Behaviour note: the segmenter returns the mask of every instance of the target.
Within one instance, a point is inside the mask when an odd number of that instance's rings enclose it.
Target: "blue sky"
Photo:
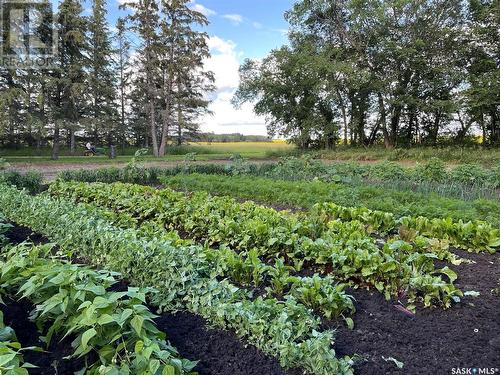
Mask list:
[[[274,48],[282,46],[287,40],[286,34],[287,24],[284,18],[284,12],[292,7],[294,0],[193,0],[191,6],[202,12],[209,18],[210,24],[206,29],[210,37],[209,44],[213,57],[207,61],[206,67],[215,73],[217,90],[213,97],[213,101],[209,108],[214,114],[200,119],[200,123],[202,131],[212,131],[216,133],[235,133],[267,135],[265,119],[254,115],[252,104],[247,104],[237,110],[229,103],[239,83],[238,67],[245,58],[260,59],[264,57]]]
[[[294,0],[191,0],[191,6],[205,14],[211,23],[205,30],[212,36],[217,36],[226,40],[231,40],[236,43],[244,58],[260,58],[264,56],[272,49],[280,46],[286,42],[287,23],[284,19],[284,12],[292,7]],[[125,12],[118,9],[120,0],[108,0],[108,7],[110,23],[114,24],[119,16],[123,16]],[[90,11],[89,0],[85,8]]]
[[[241,62],[246,58],[259,59],[264,57],[274,48],[280,47],[287,42],[287,23],[284,19],[284,12],[292,7],[294,0],[191,0],[190,6],[206,15],[211,22],[205,30],[210,37],[208,43],[211,49],[212,57],[206,61],[206,68],[215,72],[217,90],[213,96],[213,101],[209,108],[214,114],[200,119],[200,124],[203,131],[212,131],[216,133],[235,133],[266,135],[265,119],[254,115],[250,104],[244,106],[240,109],[233,108],[230,101],[239,83],[238,69]],[[125,15],[124,11],[118,10],[119,2],[125,0],[108,0],[108,14],[111,25],[115,25],[117,17]],[[90,6],[86,5],[86,14],[90,11]]]
[[[284,12],[292,7],[293,0],[200,0],[195,3],[195,6],[200,5],[216,13],[208,15],[211,22],[207,29],[209,35],[215,35],[223,39],[231,40],[237,44],[238,48],[242,53],[243,57],[258,58],[264,57],[271,49],[281,46],[286,42],[286,36],[287,24],[284,18]]]

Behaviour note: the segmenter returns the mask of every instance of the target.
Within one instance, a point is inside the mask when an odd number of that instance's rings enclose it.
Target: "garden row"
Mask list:
[[[254,288],[256,293],[265,296],[272,296],[282,300],[291,296],[306,306],[319,312],[329,319],[343,317],[349,327],[353,328],[353,320],[349,317],[355,310],[352,298],[344,292],[348,284],[338,283],[333,277],[320,277],[317,273],[310,277],[304,277],[296,274],[294,267],[284,264],[283,260],[277,259],[266,263],[259,259],[259,254],[256,249],[245,252],[236,252],[225,246],[215,249],[204,245],[200,250],[212,266],[212,273],[219,278],[228,278],[236,285],[247,289]],[[121,228],[133,228],[138,230],[141,235],[147,238],[164,239],[175,245],[190,245],[194,241],[181,239],[177,231],[167,228],[156,219],[139,219],[140,216],[133,216],[124,210],[116,211],[105,209],[100,205],[93,204],[79,203],[100,217]]]
[[[371,209],[357,205],[353,206],[344,206],[337,203],[338,199],[328,199],[332,193],[324,183],[314,183],[275,181],[267,179],[258,179],[247,177],[227,177],[212,175],[191,174],[193,175],[179,175],[160,178],[164,184],[174,189],[192,191],[205,191],[215,194],[230,195],[239,199],[254,199],[261,202],[272,204],[276,202],[296,206],[310,206],[305,201],[318,202],[312,206],[312,215],[320,206],[320,211],[326,211],[335,218],[346,220],[358,219],[363,221],[375,230],[384,232],[397,230],[402,226],[415,230],[421,234],[436,238],[449,240],[454,245],[477,251],[493,251],[500,246],[500,231],[496,222],[477,220],[473,221],[455,220],[451,217],[443,218],[431,218],[427,216],[418,216],[410,215],[400,216],[390,211]],[[500,214],[492,205],[490,215],[496,217]],[[314,197],[312,201],[309,197]]]
[[[165,341],[165,335],[156,328],[153,322],[154,316],[145,305],[146,291],[131,287],[125,292],[112,292],[106,290],[117,282],[115,273],[104,271],[95,271],[87,267],[72,264],[63,259],[58,259],[52,256],[52,245],[34,246],[27,244],[22,244],[15,247],[3,247],[0,260],[1,269],[0,280],[0,295],[16,298],[28,299],[36,308],[31,312],[30,317],[44,334],[43,341],[48,348],[54,338],[71,338],[72,353],[68,359],[86,357],[86,365],[79,373],[91,374],[118,373],[178,375],[191,373],[196,363],[179,358],[177,351]],[[0,314],[0,372],[13,375],[28,374],[26,369],[35,367],[23,362],[23,352],[27,350],[43,351],[41,348],[22,348],[12,329],[4,326]]]
[[[152,295],[152,303],[164,310],[184,309],[202,316],[215,325],[235,331],[238,336],[261,349],[265,353],[279,357],[282,366],[286,368],[300,367],[310,374],[352,374],[352,360],[348,357],[337,359],[331,345],[334,338],[334,331],[320,331],[321,321],[308,309],[291,296],[283,300],[264,297],[253,298],[250,292],[236,287],[228,281],[220,279],[200,246],[180,244],[160,238],[145,237],[143,231],[131,228],[118,228],[102,218],[89,206],[77,205],[69,201],[42,196],[33,197],[12,187],[0,185],[0,208],[10,220],[29,227],[55,241],[65,250],[94,265],[103,267],[120,273],[135,286],[157,288],[159,292]]]
[[[237,252],[240,260],[242,255],[248,260],[239,263],[237,269],[241,269],[243,265],[248,265],[254,280],[263,278],[257,266],[262,264],[256,256],[262,257],[267,262],[274,262],[275,267],[266,269],[272,273],[271,284],[283,280],[280,262],[276,257],[283,259],[298,271],[305,265],[321,269],[323,273],[328,272],[336,278],[363,286],[374,286],[387,297],[406,294],[410,303],[422,300],[426,306],[440,302],[446,307],[450,306],[452,300],[458,300],[462,293],[452,285],[457,276],[448,268],[435,269],[433,260],[439,257],[436,252],[448,260],[457,260],[433,241],[420,237],[412,244],[398,239],[390,240],[379,247],[374,239],[367,233],[363,224],[358,221],[342,222],[338,220],[326,221],[320,216],[309,216],[284,213],[249,202],[241,204],[228,197],[211,197],[204,193],[184,194],[167,189],[159,190],[141,185],[62,182],[51,184],[49,192],[54,195],[109,208],[116,212],[128,214],[142,223],[155,223],[160,227],[179,230],[200,241],[204,241],[209,245],[224,245]],[[211,258],[235,259],[226,251],[216,251]],[[439,273],[448,275],[450,282],[444,282]],[[225,262],[234,266],[235,262]],[[304,301],[303,294],[298,299]]]
[[[500,169],[497,165],[491,169],[485,169],[479,165],[467,164],[462,164],[449,168],[438,158],[430,158],[426,163],[418,164],[414,167],[404,167],[400,164],[388,161],[373,164],[349,163],[342,162],[330,164],[326,164],[306,157],[298,158],[281,158],[278,163],[263,165],[255,169],[257,174],[263,177],[296,180],[310,180],[316,178],[325,181],[351,182],[358,179],[384,181],[406,181],[416,183],[442,183],[458,185],[470,185],[478,187],[486,187],[495,188],[500,187]]]
[[[317,178],[292,181],[284,180],[278,177],[265,178],[255,174],[244,165],[242,170],[236,162],[229,166],[213,165],[188,165],[171,168],[150,168],[128,167],[123,169],[111,168],[62,172],[58,178],[66,181],[101,182],[124,182],[144,184],[158,184],[161,178],[168,176],[182,189],[185,180],[188,186],[197,183],[197,187],[206,186],[206,189],[214,193],[227,194],[224,190],[217,192],[220,182],[231,180],[231,187],[236,190],[252,189],[256,193],[253,199],[308,208],[319,202],[331,202],[348,207],[366,207],[370,209],[394,213],[395,217],[410,216],[422,216],[430,218],[451,218],[456,221],[482,220],[487,221],[496,226],[500,226],[500,204],[498,200],[490,199],[466,200],[441,196],[428,191],[422,192],[414,191],[414,185],[400,190],[395,190],[390,187],[397,182],[387,182],[390,186],[377,186],[368,184],[351,184],[327,182]],[[259,168],[271,168],[264,165]]]

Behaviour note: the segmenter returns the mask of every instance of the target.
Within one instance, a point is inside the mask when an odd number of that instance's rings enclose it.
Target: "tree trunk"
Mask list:
[[[149,98],[149,118],[150,124],[151,140],[153,148],[153,153],[154,157],[159,157],[158,143],[157,134],[157,130],[155,120],[155,95],[154,84],[152,76],[154,68],[153,63],[151,47],[152,49],[152,40],[146,40],[146,80],[147,90]]]
[[[121,125],[120,134],[121,146],[122,152],[125,148],[125,143],[126,139],[125,132],[125,94],[123,84],[120,89],[121,93],[121,120],[120,118]]]
[[[500,129],[498,125],[497,116],[497,112],[494,108],[490,113],[491,123],[491,129],[490,144],[493,145],[498,145],[500,142]]]
[[[437,140],[439,131],[439,127],[441,116],[442,115],[438,112],[436,112],[431,136],[431,139],[434,146],[437,146]]]
[[[407,133],[407,137],[408,145],[411,146],[413,142],[412,143],[413,137],[413,131],[415,119],[415,113],[412,111],[410,111],[409,116],[408,129]]]
[[[180,105],[179,103],[178,110],[178,120],[177,139],[177,145],[180,146],[182,145],[182,123],[183,119]]]
[[[173,76],[172,72],[168,72],[168,81],[164,83],[166,87],[165,100],[165,111],[163,119],[162,135],[159,153],[160,156],[164,156],[166,152],[166,149],[168,137],[168,133],[170,126],[170,120],[172,109],[172,104],[173,100],[172,96],[173,80]]]
[[[381,93],[378,93],[378,101],[380,117],[380,121],[384,139],[384,144],[387,149],[391,149],[395,146],[391,143],[391,138],[387,129],[387,116],[383,97]]]
[[[157,131],[155,121],[155,114],[154,105],[153,101],[150,101],[149,108],[149,116],[150,124],[151,138],[153,149],[153,154],[155,157],[159,157],[158,143],[157,140]]]
[[[399,125],[402,109],[403,108],[399,105],[395,105],[395,106],[392,113],[390,125],[390,143],[392,147],[395,147],[397,144],[398,133],[399,129]]]
[[[59,122],[57,119],[54,124],[54,130],[53,143],[51,159],[54,160],[58,160],[59,158],[59,153],[60,131]]]
[[[75,133],[73,126],[71,126],[70,129],[70,154],[73,155],[74,155],[76,150]]]
[[[342,117],[343,117],[344,141],[344,145],[347,146],[348,142],[348,124],[346,110],[345,104],[341,94],[339,90],[337,90],[337,94],[341,111]]]

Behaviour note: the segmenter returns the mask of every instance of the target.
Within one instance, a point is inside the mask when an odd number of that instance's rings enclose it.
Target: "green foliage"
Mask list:
[[[470,147],[425,147],[403,148],[388,149],[378,146],[374,146],[369,148],[361,147],[345,147],[339,146],[335,151],[318,151],[317,156],[322,159],[328,160],[345,161],[368,161],[372,162],[377,161],[414,161],[424,163],[433,157],[437,157],[445,162],[450,164],[473,163],[492,168],[500,163],[500,149],[496,148]]]
[[[139,227],[147,236],[164,236],[169,233],[161,230],[173,226],[184,232],[189,232],[196,238],[203,239],[207,244],[222,243],[226,246],[238,247],[237,253],[226,247],[215,250],[207,248],[203,250],[208,260],[214,264],[214,269],[219,276],[228,277],[238,285],[260,287],[267,279],[280,272],[260,260],[259,255],[273,258],[273,253],[260,254],[256,248],[251,248],[252,244],[236,245],[237,239],[227,242],[227,235],[242,236],[237,233],[237,227],[241,222],[231,222],[231,218],[218,216],[221,222],[218,229],[200,227],[199,221],[202,217],[189,217],[182,214],[182,204],[191,214],[199,209],[200,213],[207,212],[207,208],[201,206],[204,196],[193,199],[196,202],[192,205],[182,199],[182,194],[166,191],[161,194],[154,194],[155,189],[129,185],[104,185],[99,194],[93,186],[81,184],[79,189],[75,184],[55,183],[49,191],[53,195],[72,197],[81,202],[89,202],[98,207],[108,207],[115,210],[113,219],[100,208],[100,214],[117,223],[125,223],[125,227]],[[354,310],[350,297],[345,295],[343,287],[339,287],[337,298],[334,305],[327,307],[325,302],[319,309],[331,318],[342,315]],[[276,291],[268,287],[268,294],[281,297],[284,287],[300,286],[304,283],[301,276],[287,279],[286,285]],[[221,209],[230,212],[238,212],[237,206],[231,207],[229,201],[229,205],[218,207],[213,202],[208,210],[214,212]],[[331,287],[331,281],[325,278],[322,282],[322,288],[327,289]],[[261,236],[267,235],[262,224],[259,232]],[[175,212],[169,215],[165,212],[166,208]],[[151,233],[146,227],[151,228],[160,228]],[[176,234],[176,242],[181,243]],[[164,199],[171,199],[170,204]],[[223,231],[225,226],[229,232]],[[242,211],[238,215],[245,215]]]
[[[338,139],[338,127],[334,119],[336,112],[334,95],[325,93],[325,85],[324,76],[328,74],[326,57],[316,53],[316,47],[311,43],[296,43],[293,47],[285,46],[274,50],[261,61],[247,59],[240,69],[240,85],[233,99],[233,103],[238,106],[248,102],[255,103],[254,110],[256,114],[266,116],[268,133],[273,136],[277,135],[286,137],[301,148],[306,149],[312,145],[313,134],[320,137],[321,146],[332,147]]]
[[[248,202],[241,204],[228,197],[211,197],[204,193],[194,193],[187,196],[169,189],[159,190],[143,186],[119,184],[108,185],[104,184],[58,183],[50,186],[50,194],[68,197],[130,214],[140,220],[157,220],[161,226],[176,228],[210,244],[222,244],[246,255],[248,259],[224,252],[218,258],[227,258],[233,277],[242,283],[252,283],[256,286],[267,268],[260,266],[257,254],[271,260],[278,256],[289,260],[297,270],[301,269],[304,262],[320,265],[331,265],[334,275],[343,280],[361,280],[365,284],[373,285],[388,298],[409,285],[409,278],[416,277],[413,273],[415,267],[411,253],[413,246],[409,245],[408,254],[392,254],[389,250],[381,251],[360,222],[349,220],[345,223],[335,220],[325,219],[325,215],[313,214],[309,216],[283,213]],[[313,285],[328,297],[323,296],[314,304],[305,294],[312,284],[306,279],[299,279],[291,286],[293,290],[304,292],[296,296],[298,300],[311,307],[320,309],[328,316],[337,315],[353,307],[342,293],[343,286],[331,290],[331,282],[315,279]],[[460,295],[460,291],[452,288],[441,297],[437,295],[436,301],[446,306],[450,305],[452,296]],[[430,256],[424,267],[419,267],[419,272],[427,273],[435,269]],[[397,257],[400,267],[387,268],[385,264],[394,262]],[[415,300],[417,296],[415,290],[409,290],[410,299]],[[325,309],[328,300],[331,304]]]
[[[415,178],[419,180],[436,181],[436,182],[443,181],[446,179],[447,172],[444,164],[440,159],[433,157],[428,162],[423,165],[417,165],[414,172]]]
[[[365,168],[367,177],[372,178],[383,180],[401,180],[407,178],[408,172],[403,167],[396,163],[391,161],[387,161],[372,166],[371,168]]]
[[[0,211],[0,246],[1,246],[5,245],[8,241],[6,234],[12,227],[12,225],[7,223],[8,220],[4,217],[2,213]]]
[[[8,168],[10,165],[4,158],[0,158],[0,171],[2,171]]]
[[[27,350],[39,350],[39,348],[33,347],[23,348],[19,342],[14,331],[11,327],[5,325],[2,311],[0,311],[0,373],[3,375],[28,375],[28,369],[36,366],[24,362],[23,352]]]
[[[73,180],[89,182],[105,182],[107,183],[119,181],[134,183],[140,183],[151,184],[159,182],[158,177],[160,170],[157,168],[144,168],[138,167],[136,163],[131,163],[125,168],[114,168],[116,167],[88,170],[71,170],[60,172],[57,179],[68,180]]]
[[[498,183],[496,183],[493,170],[490,173],[479,165],[473,164],[462,164],[453,168],[449,173],[450,176],[453,181],[457,181],[464,184],[479,184],[482,182],[486,182],[490,185],[495,187],[499,187]]]
[[[190,191],[203,190],[215,194],[231,195],[239,198],[250,199],[271,204],[284,204],[298,207],[311,208],[315,203],[332,202],[343,207],[364,207],[374,210],[392,213],[397,218],[405,216],[422,216],[430,218],[451,218],[455,221],[487,221],[494,227],[500,227],[500,206],[497,201],[480,199],[469,202],[457,199],[440,197],[435,194],[425,194],[408,191],[393,191],[373,186],[352,186],[328,183],[320,181],[283,181],[245,176],[235,176],[230,178],[218,175],[192,174],[171,176],[163,179],[164,183],[173,188]]]
[[[254,174],[269,178],[295,181],[319,179],[317,180],[332,182],[340,182],[341,178],[337,173],[337,169],[327,167],[319,161],[313,159],[306,155],[298,159],[294,157],[282,158],[277,164],[263,164]]]
[[[42,190],[42,186],[43,178],[40,172],[36,171],[29,171],[25,173],[21,173],[16,171],[5,171],[0,173],[0,182],[15,186],[20,189],[26,189],[32,193],[37,193]]]
[[[192,153],[187,153],[184,157],[184,161],[196,161],[196,159],[197,153],[195,152],[190,152]]]
[[[92,352],[96,352],[98,360],[85,368],[85,374],[97,374],[113,372],[121,372],[139,374],[158,374],[173,370],[179,374],[190,374],[196,363],[178,359],[178,353],[165,340],[165,335],[156,328],[153,322],[154,315],[145,307],[147,290],[129,287],[127,292],[110,292],[105,290],[116,282],[115,274],[104,271],[97,271],[50,257],[51,246],[33,247],[21,245],[3,254],[2,269],[0,280],[7,292],[29,299],[36,307],[29,316],[45,334],[43,340],[48,347],[54,335],[73,337],[71,358],[83,357]]]
[[[175,245],[163,239],[143,238],[143,233],[133,229],[120,229],[111,225],[88,209],[69,201],[51,199],[45,196],[32,197],[13,188],[0,185],[0,208],[10,218],[22,225],[26,225],[56,241],[64,249],[97,265],[119,272],[132,283],[138,286],[149,286],[158,287],[158,292],[153,297],[153,303],[165,309],[185,309],[203,316],[219,327],[233,329],[238,335],[268,354],[278,356],[282,365],[287,368],[300,367],[309,373],[318,375],[341,374],[352,374],[350,358],[337,359],[331,346],[334,332],[329,331],[319,332],[321,323],[310,311],[291,297],[284,301],[268,298],[249,299],[247,293],[233,286],[226,280],[217,280],[217,274],[213,274],[213,265],[208,262],[200,246]]]
[[[472,200],[480,198],[498,197],[497,189],[500,185],[500,167],[487,170],[480,168],[473,168],[469,165],[459,165],[449,171],[445,170],[441,161],[434,159],[423,165],[419,165],[415,168],[405,168],[393,162],[364,165],[356,163],[337,163],[329,165],[313,159],[307,154],[299,158],[293,157],[283,158],[277,163],[252,164],[239,155],[231,158],[232,163],[227,165],[207,164],[186,165],[169,168],[145,168],[141,166],[136,168],[133,174],[128,171],[121,172],[114,168],[92,170],[64,171],[59,174],[59,179],[92,182],[127,182],[149,184],[155,184],[159,183],[158,177],[183,173],[187,174],[194,173],[229,175],[235,176],[249,175],[282,180],[301,181],[319,180],[320,181],[342,183],[349,186],[377,186],[384,190],[407,191],[416,191],[424,193],[434,193],[447,197],[455,197],[466,200]]]

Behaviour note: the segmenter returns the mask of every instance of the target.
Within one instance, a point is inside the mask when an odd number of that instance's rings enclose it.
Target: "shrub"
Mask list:
[[[444,164],[442,160],[433,156],[428,162],[422,165],[417,165],[413,172],[413,177],[418,181],[434,181],[439,182],[443,181],[447,179],[447,172]]]
[[[20,189],[27,189],[30,193],[34,194],[39,193],[42,189],[42,183],[43,179],[41,174],[37,171],[29,171],[25,173],[21,173],[16,171],[4,171],[0,173],[0,182],[15,186]]]

